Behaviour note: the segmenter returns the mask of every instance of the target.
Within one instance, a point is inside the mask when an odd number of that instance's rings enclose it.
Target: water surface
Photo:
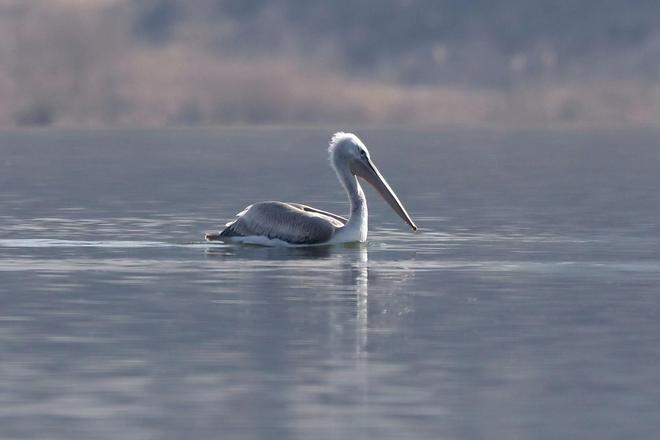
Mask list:
[[[460,439],[655,438],[660,430],[660,247],[660,131],[504,131],[361,129],[375,161],[421,229],[413,234],[374,192],[368,189],[371,231],[368,244],[292,249],[241,247],[203,243],[203,232],[218,228],[249,203],[261,200],[297,201],[345,214],[346,199],[325,157],[329,129],[211,129],[143,131],[89,130],[7,131],[0,135],[0,438],[6,439],[229,438],[300,439],[399,438]]]

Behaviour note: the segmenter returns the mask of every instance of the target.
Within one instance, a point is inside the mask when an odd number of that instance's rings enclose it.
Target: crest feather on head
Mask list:
[[[341,131],[335,133],[332,137],[330,141],[328,150],[331,156],[332,155],[336,147],[340,144],[346,140],[350,139],[355,141],[358,140],[357,136],[352,133],[346,133]]]

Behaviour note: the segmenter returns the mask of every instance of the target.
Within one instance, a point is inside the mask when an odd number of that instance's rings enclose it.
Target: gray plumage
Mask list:
[[[275,201],[267,201],[253,204],[240,214],[236,220],[228,224],[226,228],[217,234],[207,234],[207,240],[222,240],[252,236],[260,236],[270,239],[278,239],[291,244],[317,244],[328,242],[333,236],[338,228],[343,226],[347,223],[347,219],[332,213],[320,210],[299,203],[286,203]]]

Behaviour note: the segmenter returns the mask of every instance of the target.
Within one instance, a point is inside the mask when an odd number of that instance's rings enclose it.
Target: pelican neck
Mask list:
[[[348,222],[342,228],[344,233],[349,235],[355,239],[350,241],[365,241],[367,237],[368,227],[368,211],[366,199],[364,192],[356,176],[351,173],[348,169],[344,168],[341,171],[336,168],[338,177],[348,196],[350,203],[350,212]]]

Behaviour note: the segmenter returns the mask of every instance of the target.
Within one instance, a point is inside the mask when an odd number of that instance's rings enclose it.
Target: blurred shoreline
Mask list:
[[[499,35],[497,29],[488,34],[483,23],[474,37],[445,36],[442,43],[433,42],[433,29],[399,50],[378,46],[379,29],[369,30],[344,42],[341,28],[326,32],[296,29],[295,16],[261,4],[238,12],[228,7],[234,2],[159,0],[140,1],[120,0],[54,0],[50,2],[2,0],[0,10],[0,127],[134,127],[268,125],[378,125],[488,127],[566,127],[655,126],[660,124],[660,31],[650,22],[644,32],[633,27],[603,46],[598,40],[581,55],[570,57],[557,48],[561,42],[530,30],[530,43],[504,49],[489,41]],[[356,44],[370,49],[369,53],[355,56]],[[575,41],[575,46],[589,46],[586,41]]]

